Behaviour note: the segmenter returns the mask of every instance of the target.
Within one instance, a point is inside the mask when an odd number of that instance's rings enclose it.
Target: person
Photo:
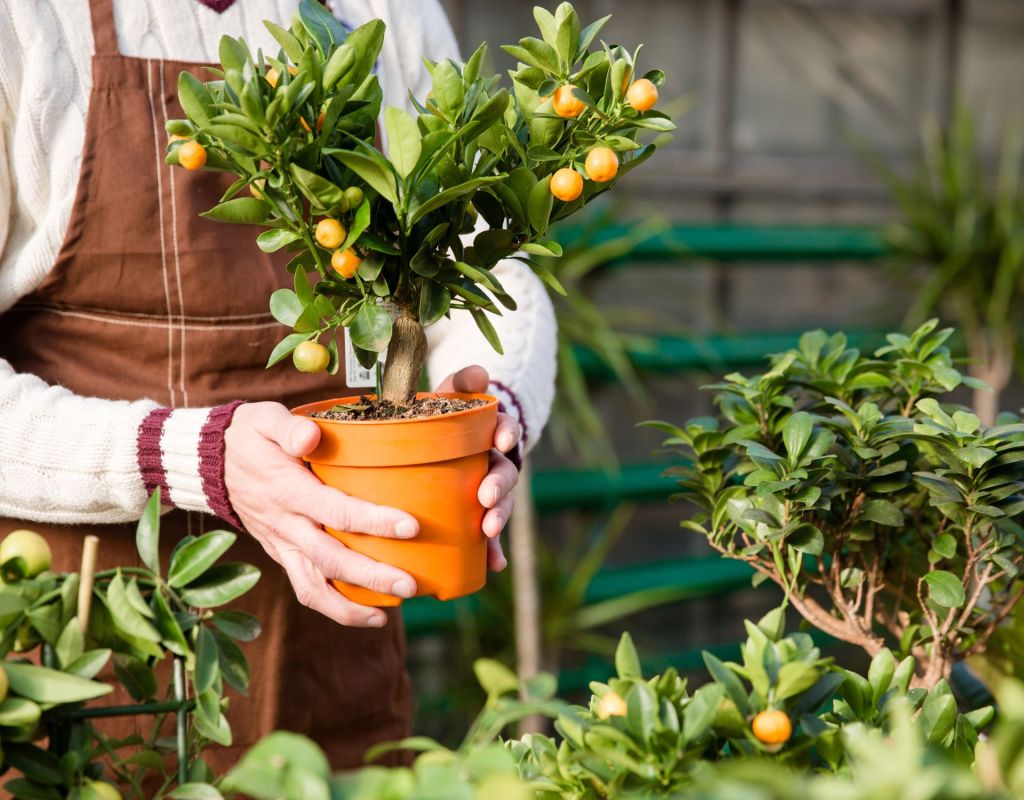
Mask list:
[[[181,70],[206,77],[202,64],[215,61],[221,34],[240,36],[267,54],[279,51],[261,21],[288,24],[298,6],[293,0],[0,0],[0,533],[31,526],[49,539],[57,570],[76,570],[85,534],[100,535],[100,567],[136,563],[133,529],[151,490],[162,492],[164,559],[176,540],[224,525],[212,514],[244,531],[231,553],[262,568],[263,579],[239,604],[262,618],[263,635],[246,649],[254,670],[249,699],[231,704],[234,745],[210,757],[221,767],[272,727],[300,731],[319,741],[336,767],[359,765],[367,745],[406,736],[411,708],[400,616],[351,603],[327,584],[332,577],[406,597],[416,592],[412,576],[352,553],[322,530],[322,526],[397,537],[415,536],[418,522],[402,510],[373,506],[321,485],[300,461],[318,441],[317,425],[289,414],[288,407],[341,393],[340,378],[263,366],[282,330],[266,310],[269,294],[290,280],[279,261],[258,251],[251,226],[223,226],[197,216],[216,203],[227,182],[217,173],[185,173],[165,165],[165,119],[183,116],[175,96]],[[521,309],[495,321],[507,355],[496,356],[465,314],[431,327],[428,371],[441,390],[494,391],[503,402],[490,471],[479,489],[493,570],[506,564],[496,538],[510,515],[517,469],[506,453],[535,444],[550,411],[555,369],[555,320],[545,290],[529,271],[511,259],[495,268]],[[423,59],[458,58],[456,42],[438,0],[336,0],[332,10],[350,29],[378,16],[389,26],[379,69],[386,104],[402,105],[430,90]]]

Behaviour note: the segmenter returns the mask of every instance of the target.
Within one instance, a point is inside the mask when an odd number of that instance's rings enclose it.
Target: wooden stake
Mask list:
[[[87,632],[91,606],[99,538],[94,535],[87,535],[84,540],[78,597],[78,619],[83,635]]]
[[[514,596],[514,616],[516,651],[516,665],[519,676],[525,681],[540,672],[543,658],[542,615],[536,549],[536,515],[530,490],[531,474],[528,463],[524,461],[519,482],[515,490],[516,505],[509,527],[510,555]],[[544,720],[538,716],[529,716],[520,721],[518,731],[520,735],[544,731]]]

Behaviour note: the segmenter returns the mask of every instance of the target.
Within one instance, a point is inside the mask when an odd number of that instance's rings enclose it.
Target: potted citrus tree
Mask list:
[[[584,28],[571,4],[534,12],[542,34],[504,48],[520,61],[506,89],[497,75],[484,75],[485,44],[462,65],[448,60],[430,64],[432,92],[415,102],[416,113],[381,106],[382,93],[374,69],[386,31],[378,19],[350,32],[316,2],[303,0],[291,30],[267,23],[281,49],[274,58],[252,53],[244,41],[225,36],[220,47],[221,72],[205,83],[183,72],[177,90],[188,119],[169,122],[168,161],[189,169],[222,169],[238,176],[219,203],[205,214],[213,220],[264,225],[256,244],[265,251],[290,250],[294,287],[275,292],[269,302],[274,317],[291,330],[269,356],[268,367],[290,357],[300,371],[339,371],[339,336],[346,330],[354,358],[367,370],[376,369],[378,392],[372,396],[332,398],[296,410],[322,426],[321,446],[310,458],[315,473],[327,483],[368,501],[396,505],[418,517],[422,529],[415,542],[396,543],[332,530],[348,547],[405,569],[417,579],[420,592],[446,599],[478,590],[485,581],[485,548],[475,490],[486,471],[498,404],[489,396],[417,394],[427,354],[424,328],[454,312],[471,314],[482,334],[499,353],[502,346],[489,317],[517,307],[491,269],[503,259],[518,258],[556,289],[557,281],[534,257],[560,255],[560,246],[546,239],[549,225],[575,212],[653,154],[673,123],[653,108],[664,76],[659,70],[637,76],[635,52],[597,42],[606,17]],[[394,605],[399,599],[339,584],[348,597],[367,604]],[[388,143],[386,156],[378,144],[378,119]],[[647,130],[655,140],[644,145],[637,138]]]

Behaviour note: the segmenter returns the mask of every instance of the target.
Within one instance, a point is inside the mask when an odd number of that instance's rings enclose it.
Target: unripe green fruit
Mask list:
[[[5,581],[14,582],[23,578],[31,578],[49,569],[52,563],[52,554],[48,542],[40,535],[33,531],[21,529],[12,532],[0,542],[0,572]]]

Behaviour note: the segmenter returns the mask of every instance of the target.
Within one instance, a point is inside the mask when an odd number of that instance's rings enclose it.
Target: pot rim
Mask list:
[[[375,394],[361,394],[332,398],[305,404],[292,408],[290,413],[311,419],[319,425],[356,426],[374,426],[407,425],[453,419],[480,413],[499,403],[498,397],[484,393],[444,392],[417,392],[416,400],[435,397],[469,400],[477,399],[487,401],[484,405],[446,414],[408,419],[376,420],[340,420],[325,418],[315,418],[311,416],[313,412],[347,401],[358,400],[364,397],[375,398]]]

